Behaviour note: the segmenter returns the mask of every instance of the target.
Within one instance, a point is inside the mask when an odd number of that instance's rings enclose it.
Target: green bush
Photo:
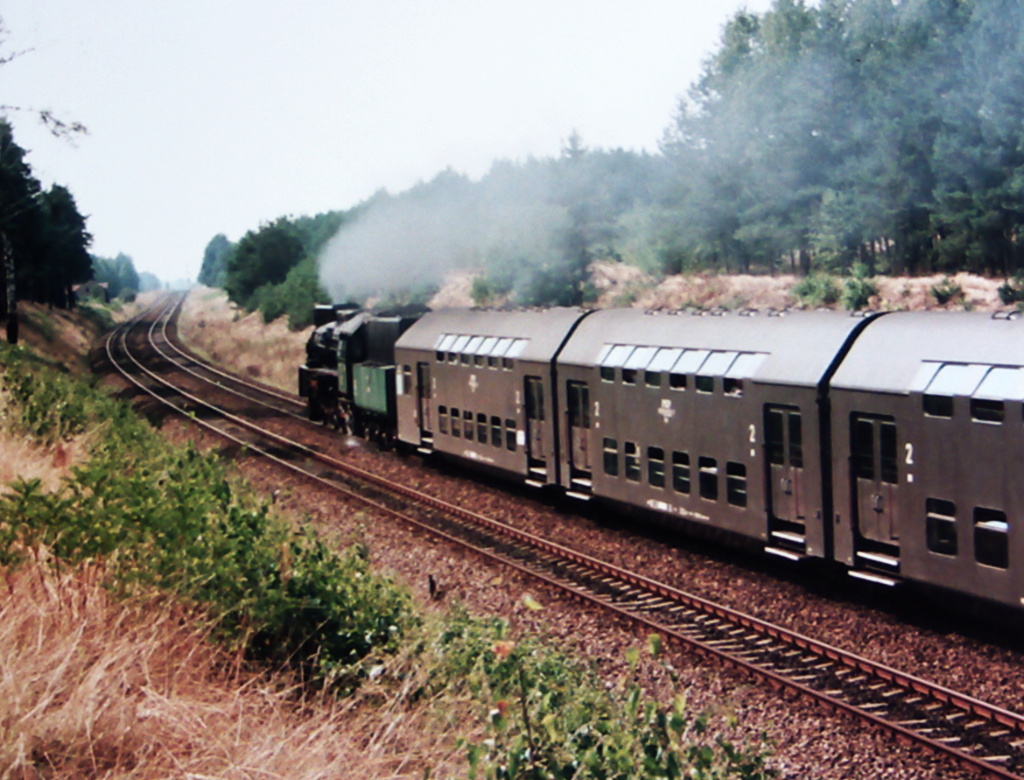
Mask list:
[[[1001,301],[1004,305],[1012,305],[1016,303],[1024,302],[1024,277],[1018,276],[1013,279],[1007,279],[998,289],[998,294]]]
[[[963,295],[962,287],[950,276],[947,275],[943,280],[930,288],[931,293],[935,298],[939,305],[945,305],[951,301],[962,299]]]
[[[223,637],[244,647],[251,658],[290,664],[310,679],[347,688],[358,682],[358,669],[352,665],[373,650],[389,650],[402,630],[413,620],[410,597],[386,580],[371,573],[364,556],[355,551],[337,555],[310,533],[295,533],[264,506],[237,494],[217,457],[199,452],[192,446],[170,447],[124,405],[73,378],[58,375],[17,357],[7,363],[1,379],[21,411],[15,425],[45,439],[95,428],[98,434],[89,458],[56,493],[43,493],[39,480],[16,481],[0,500],[0,563],[15,564],[24,548],[47,547],[58,561],[104,560],[117,590],[128,594],[139,586],[172,592],[203,607],[217,622]]]
[[[666,708],[645,699],[637,687],[609,690],[585,663],[561,652],[539,639],[528,637],[515,642],[507,640],[504,623],[494,620],[476,620],[456,614],[439,640],[442,661],[437,665],[435,681],[449,685],[451,695],[461,698],[467,692],[480,704],[488,735],[483,741],[462,741],[470,766],[470,777],[491,780],[554,780],[675,778],[760,780],[774,776],[766,764],[767,755],[762,744],[751,749],[738,747],[711,733],[709,716],[690,713],[682,697]]]
[[[851,277],[847,279],[844,285],[841,297],[841,302],[844,308],[850,311],[858,311],[867,307],[871,298],[877,294],[877,286],[869,275],[867,267],[863,264],[857,262],[853,267]]]
[[[840,299],[840,288],[833,276],[827,273],[817,272],[804,277],[792,288],[792,292],[803,305],[813,307],[834,305]]]

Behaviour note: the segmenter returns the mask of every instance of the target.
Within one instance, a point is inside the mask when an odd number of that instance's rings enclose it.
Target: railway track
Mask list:
[[[272,407],[276,413],[301,417],[299,400],[222,372],[183,351],[168,334],[168,325],[181,302],[174,301],[115,330],[107,340],[107,352],[113,366],[142,390],[214,432],[357,501],[502,564],[513,567],[581,601],[593,604],[678,646],[714,658],[778,690],[801,696],[895,734],[900,740],[921,745],[989,778],[1024,778],[1024,716],[1006,710],[703,599],[382,478],[315,449],[290,440],[172,384],[168,378],[149,367],[135,352],[148,350],[164,370],[186,371],[194,378],[226,390],[250,404]],[[145,332],[145,347],[130,345]]]

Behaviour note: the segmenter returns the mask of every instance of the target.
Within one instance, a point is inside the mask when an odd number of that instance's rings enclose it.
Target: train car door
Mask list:
[[[853,413],[851,420],[851,481],[854,486],[853,511],[855,526],[863,539],[890,545],[898,545],[897,506],[898,473],[897,456],[897,427],[893,417]]]
[[[539,477],[547,477],[545,452],[544,448],[545,416],[544,389],[543,380],[538,377],[526,376],[525,383],[526,440],[527,445],[528,467],[532,476]]]
[[[764,411],[764,427],[767,480],[766,492],[770,542],[802,551],[806,549],[805,498],[803,489],[804,469],[802,423],[801,411],[796,407],[766,405]]]
[[[570,433],[570,455],[571,477],[589,478],[592,467],[590,451],[590,406],[588,385],[584,382],[570,381],[567,384],[567,409]],[[584,486],[590,486],[584,481]]]
[[[431,414],[433,389],[430,363],[420,361],[417,365],[417,390],[419,421],[422,436],[432,434],[432,418]]]

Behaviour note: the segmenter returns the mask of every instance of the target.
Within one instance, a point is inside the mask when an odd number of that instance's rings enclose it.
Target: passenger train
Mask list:
[[[312,417],[384,442],[396,442],[577,499],[637,511],[680,531],[702,527],[728,533],[786,560],[818,559],[837,562],[853,577],[884,585],[913,582],[1019,608],[1024,602],[1024,323],[1014,314],[901,312],[855,316],[835,312],[701,313],[627,310],[447,310],[422,313],[374,313],[339,306],[321,307],[298,382]]]

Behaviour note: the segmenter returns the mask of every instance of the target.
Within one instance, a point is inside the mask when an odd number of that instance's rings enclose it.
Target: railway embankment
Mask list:
[[[281,777],[541,776],[574,777],[587,770],[627,777],[667,776],[690,767],[700,776],[757,778],[770,776],[765,749],[741,713],[692,704],[671,682],[673,671],[666,659],[593,625],[586,638],[618,645],[613,669],[602,671],[575,646],[551,635],[542,596],[519,592],[512,577],[504,589],[487,573],[500,604],[491,616],[472,616],[450,592],[427,605],[368,564],[381,537],[361,533],[364,516],[326,517],[317,534],[299,528],[298,485],[276,483],[280,507],[260,497],[275,475],[226,463],[218,446],[173,421],[157,427],[132,413],[130,389],[73,375],[59,358],[1,345],[3,442],[21,442],[38,464],[36,475],[23,471],[14,455],[0,497],[0,549],[7,590],[0,598],[0,655],[8,736],[0,750],[4,771],[19,777],[163,777],[175,775],[249,777],[255,769]]]

